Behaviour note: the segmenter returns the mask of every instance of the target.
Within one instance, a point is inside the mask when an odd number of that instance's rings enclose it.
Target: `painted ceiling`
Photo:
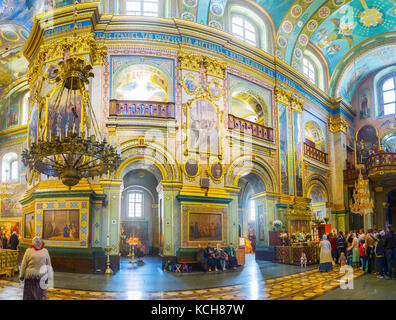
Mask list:
[[[275,55],[300,71],[305,49],[311,47],[322,54],[327,63],[331,79],[330,90],[329,94],[334,97],[341,95],[351,102],[353,90],[363,78],[373,71],[388,65],[396,64],[396,58],[394,46],[396,42],[396,0],[243,0],[231,2],[241,6],[244,2],[251,7],[260,5],[271,18],[276,30],[275,49]],[[71,4],[73,0],[0,0],[0,73],[2,80],[0,84],[0,95],[3,91],[8,81],[12,81],[24,74],[27,66],[20,52],[30,30],[35,15],[53,8]],[[207,24],[216,28],[224,29],[225,9],[229,0],[173,0],[179,3],[180,18]]]

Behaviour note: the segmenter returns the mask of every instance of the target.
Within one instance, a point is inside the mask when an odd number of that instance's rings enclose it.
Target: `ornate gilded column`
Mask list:
[[[349,125],[340,113],[335,116],[331,116],[328,121],[329,137],[331,149],[329,153],[330,157],[331,177],[332,182],[333,204],[333,209],[332,214],[337,215],[337,229],[344,231],[347,229],[347,212],[344,205],[343,171],[345,166],[346,156],[346,131]]]

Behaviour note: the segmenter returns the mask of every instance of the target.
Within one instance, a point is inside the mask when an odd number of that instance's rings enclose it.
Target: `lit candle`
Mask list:
[[[107,237],[107,245],[108,247],[110,243],[109,238],[109,234]]]

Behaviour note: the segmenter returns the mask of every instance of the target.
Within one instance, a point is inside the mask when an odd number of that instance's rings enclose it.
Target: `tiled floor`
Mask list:
[[[129,265],[127,260],[122,261],[121,271],[112,276],[90,274],[86,275],[65,273],[55,273],[54,289],[48,289],[48,300],[82,300],[125,299],[137,300],[142,299],[159,300],[163,299],[170,300],[254,300],[259,299],[300,300],[316,298],[339,299],[359,299],[359,293],[366,292],[365,298],[370,298],[365,289],[369,285],[373,294],[378,285],[384,290],[389,293],[386,297],[396,299],[395,292],[391,294],[394,281],[389,281],[377,279],[372,274],[354,280],[354,285],[361,290],[345,290],[339,289],[340,281],[344,274],[337,268],[327,273],[321,273],[317,270],[317,266],[311,266],[301,271],[300,267],[254,260],[254,255],[248,255],[246,264],[243,268],[222,272],[203,273],[205,272],[179,273],[164,272],[160,268],[160,263],[158,259],[153,257],[146,257],[144,266]],[[0,299],[9,300],[18,300],[22,298],[23,285],[16,279],[12,281],[0,280]],[[364,275],[361,270],[355,270],[354,279]]]

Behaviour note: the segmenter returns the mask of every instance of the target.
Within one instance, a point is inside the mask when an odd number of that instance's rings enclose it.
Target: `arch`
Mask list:
[[[2,164],[1,162],[2,169],[2,182],[16,182],[19,178],[19,169],[20,171],[18,160],[18,155],[14,152],[7,152],[2,158]]]
[[[238,187],[238,183],[240,178],[250,173],[256,174],[264,183],[266,187],[267,192],[278,192],[278,184],[275,173],[271,166],[262,158],[256,155],[253,159],[249,156],[243,156],[236,159],[232,162],[228,168],[226,178],[226,184],[230,186]]]
[[[324,194],[325,198],[325,202],[330,203],[332,202],[332,196],[331,198],[330,188],[326,178],[319,174],[311,174],[306,181],[304,189],[305,193],[304,198],[308,198],[313,188],[318,188],[322,190]]]
[[[387,152],[391,152],[396,153],[396,129],[395,131],[387,134],[381,139],[381,144],[382,150],[386,151]]]
[[[130,171],[130,166],[138,161],[141,163],[151,164],[158,171],[157,177],[160,178],[159,181],[163,180],[170,181],[179,181],[181,176],[180,168],[171,154],[160,145],[152,142],[148,143],[141,140],[144,140],[140,138],[138,139],[130,140],[121,144],[121,157],[122,161],[117,170],[115,175],[117,179],[122,179],[126,173]]]
[[[304,138],[309,140],[315,144],[315,148],[320,150],[324,152],[326,152],[326,138],[322,130],[318,124],[318,123],[313,120],[311,120],[305,123],[304,134]]]

